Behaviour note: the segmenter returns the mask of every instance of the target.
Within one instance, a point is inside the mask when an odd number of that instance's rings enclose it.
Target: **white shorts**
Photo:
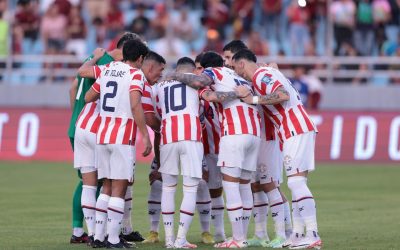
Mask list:
[[[181,141],[162,145],[160,147],[160,159],[161,165],[158,171],[165,174],[174,175],[179,175],[179,164],[181,167],[181,174],[184,176],[198,178],[202,178],[203,146],[201,142],[193,141]]]
[[[113,180],[127,180],[132,183],[133,179],[135,166],[136,155],[136,151],[135,147],[131,145],[109,144],[102,144],[100,145],[96,145],[97,162],[98,172],[98,179],[102,179],[105,178]]]
[[[236,167],[222,167],[221,169],[221,173],[235,178],[239,178],[243,180],[251,180],[254,173],[253,171],[250,171]]]
[[[255,176],[255,181],[260,181],[261,184],[264,184],[274,182],[281,184],[283,180],[282,173],[283,170],[282,153],[279,146],[279,140],[273,140],[269,141],[261,140],[260,147],[258,157],[257,170]]]
[[[315,168],[315,161],[314,157],[316,132],[309,132],[303,134],[297,135],[290,138],[283,143],[283,163],[287,177],[301,172],[308,171],[313,171]]]
[[[260,138],[253,135],[243,134],[245,135],[233,135],[223,136],[220,141],[220,150],[217,165],[221,167],[238,167],[238,168],[250,171],[256,171],[257,165],[257,160],[260,141]]]
[[[82,173],[86,173],[96,171],[96,159],[95,154],[96,138],[96,134],[85,130],[81,128],[77,127],[75,132],[74,147],[74,168],[79,169]]]
[[[221,169],[217,164],[218,159],[218,155],[214,154],[208,154],[204,157],[207,165],[208,171],[208,185],[209,189],[217,189],[222,187],[222,180]]]

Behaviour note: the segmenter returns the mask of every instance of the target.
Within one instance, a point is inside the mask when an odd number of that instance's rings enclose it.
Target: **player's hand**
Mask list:
[[[244,98],[250,95],[251,93],[250,89],[242,85],[237,87],[236,87],[235,91],[238,97],[240,98]]]
[[[106,51],[104,50],[106,49],[100,48],[96,48],[93,53],[93,58],[97,60],[96,61],[104,55]]]
[[[248,95],[247,97],[243,98],[241,98],[242,101],[248,104],[253,104],[253,95]]]
[[[144,157],[148,156],[151,152],[152,150],[152,146],[151,141],[148,135],[144,137],[143,136],[143,141],[145,148],[144,152],[142,154]]]

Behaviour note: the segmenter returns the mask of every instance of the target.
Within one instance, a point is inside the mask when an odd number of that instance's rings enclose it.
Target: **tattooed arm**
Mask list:
[[[202,98],[205,100],[211,102],[215,102],[222,103],[222,102],[234,100],[240,98],[244,98],[249,95],[250,95],[250,90],[249,92],[242,95],[239,94],[234,91],[224,92],[208,90],[204,92],[203,91]]]
[[[289,94],[283,86],[281,87],[280,87],[275,91],[273,93],[262,96],[258,96],[258,98],[255,98],[256,102],[257,103],[254,102],[254,98],[251,95],[246,97],[247,98],[242,98],[243,101],[249,104],[255,104],[269,105],[273,105],[281,103],[285,101],[288,101],[290,98]]]
[[[211,78],[203,74],[199,75],[189,74],[174,72],[167,76],[168,81],[169,80],[176,80],[185,84],[193,88],[198,89],[208,86],[210,86],[213,82]]]

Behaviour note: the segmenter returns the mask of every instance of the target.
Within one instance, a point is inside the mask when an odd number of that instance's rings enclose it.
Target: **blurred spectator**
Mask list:
[[[310,42],[310,33],[309,28],[307,24],[309,20],[310,14],[306,8],[299,6],[297,1],[293,0],[287,12],[289,19],[289,33],[292,52],[291,54],[295,56],[304,56],[304,49],[306,45]]]
[[[81,15],[81,9],[77,6],[73,6],[70,11],[68,22],[68,26],[67,31],[69,40],[68,41],[66,47],[67,52],[74,54],[83,59],[86,54],[86,39],[87,31],[85,23]]]
[[[247,44],[248,48],[254,52],[257,55],[261,56],[265,56],[269,55],[269,53],[268,42],[262,38],[259,32],[254,30],[252,30],[249,35],[249,37],[246,44]]]
[[[397,37],[400,32],[400,0],[389,0],[391,12],[391,18],[387,25],[386,26],[386,34],[387,38],[391,41],[396,41],[397,39]]]
[[[12,14],[9,8],[7,0],[0,0],[0,6],[1,20],[3,20],[9,23],[9,24],[12,23],[13,19],[13,12]]]
[[[146,6],[143,4],[139,4],[137,7],[136,11],[136,15],[129,27],[128,29],[132,32],[133,32],[140,35],[144,37],[147,37],[147,34],[149,30],[150,25],[150,21],[145,15]]]
[[[221,38],[221,39],[225,39],[225,26],[227,23],[229,19],[229,9],[227,5],[220,0],[207,0],[206,2],[205,0],[204,12],[203,16],[201,20],[204,25],[205,25],[207,29],[210,29],[217,30]]]
[[[312,109],[315,110],[319,108],[319,104],[321,100],[321,96],[323,87],[321,80],[313,74],[311,70],[307,69],[306,70],[305,75],[302,76],[302,80],[308,85],[308,89],[309,93],[308,98],[308,109]]]
[[[106,36],[107,28],[105,24],[103,19],[100,17],[95,17],[93,21],[93,25],[96,33],[95,34],[97,47],[105,47]]]
[[[233,37],[239,39],[242,35],[242,33],[247,34],[251,29],[251,27],[253,19],[253,15],[254,15],[253,11],[255,4],[255,0],[243,0],[239,1],[233,1],[231,8],[230,7],[231,13],[232,18],[233,16],[234,23],[233,28],[234,26],[234,32]]]
[[[54,5],[55,3],[58,7],[60,13],[67,17],[69,16],[72,6],[70,0],[54,0]]]
[[[391,81],[393,84],[400,85],[400,77],[395,77],[391,79]],[[393,65],[390,69],[395,71],[400,72],[400,64],[396,64],[398,65]],[[400,46],[399,46],[396,51],[395,56],[398,56],[396,57],[400,58]],[[400,38],[400,35],[399,36]]]
[[[23,40],[22,42],[26,45],[20,44],[26,49],[22,52],[30,53],[33,51],[33,47],[35,42],[38,37],[39,32],[40,20],[38,13],[37,15],[37,10],[34,5],[34,3],[29,0],[18,0],[18,7],[15,16],[15,21],[14,25],[22,28],[23,34]]]
[[[224,45],[222,40],[217,30],[211,29],[207,31],[207,40],[206,45],[203,50],[204,51],[214,51],[218,53],[222,53],[222,50]]]
[[[117,2],[112,2],[110,6],[109,7],[109,11],[108,11],[106,20],[107,32],[106,38],[111,40],[112,39],[116,37],[119,33],[123,31],[124,25],[123,13],[122,12]]]
[[[355,85],[363,84],[367,83],[367,77],[365,77],[365,74],[368,73],[368,65],[364,64],[360,64],[358,68],[358,70],[359,70],[355,76],[352,81],[352,84]]]
[[[386,23],[388,23],[391,17],[390,16],[391,13],[390,6],[389,2],[386,0],[374,0],[372,5],[373,11],[374,26],[376,42],[376,45],[378,49],[382,49],[381,48],[386,39],[385,31],[385,27]]]
[[[67,18],[59,12],[59,8],[56,4],[52,4],[44,16],[42,20],[40,28],[41,30],[41,37],[44,44],[45,52],[47,54],[57,54],[63,51],[65,47],[66,40],[67,34]]]
[[[8,41],[9,23],[5,20],[3,18],[3,12],[0,12],[0,57],[4,57],[8,55],[9,54],[8,47]]]
[[[174,34],[182,40],[187,42],[192,40],[193,38],[193,31],[192,26],[193,26],[190,22],[189,18],[188,17],[188,13],[186,9],[182,9],[181,11],[180,9],[180,15],[178,19],[178,20],[175,21],[173,25],[174,27]]]
[[[400,34],[399,32],[397,40],[394,41],[388,40],[384,43],[382,47],[382,51],[383,55],[387,56],[391,56],[395,55],[397,51],[400,47]]]
[[[309,90],[308,85],[304,80],[305,69],[304,66],[296,66],[293,71],[293,76],[290,80],[293,86],[298,92],[302,101],[304,106],[307,107],[308,107],[308,102]]]
[[[364,56],[368,56],[372,54],[372,51],[374,43],[373,16],[372,9],[372,5],[370,0],[361,0],[357,5],[356,30],[354,34],[354,43],[355,47],[360,54]]]
[[[85,8],[89,13],[90,20],[94,20],[97,17],[99,17],[103,19],[103,21],[106,17],[109,9],[110,1],[111,0],[83,0],[82,2],[85,6]]]
[[[263,16],[263,27],[267,27],[266,28],[267,39],[278,41],[279,37],[279,19],[280,13],[282,9],[282,0],[261,0],[262,4]]]
[[[152,33],[151,38],[153,39],[157,39],[161,38],[166,35],[167,27],[169,23],[169,14],[166,7],[164,3],[160,3],[155,6],[156,17],[151,21],[151,29]]]
[[[334,33],[336,44],[335,54],[337,55],[341,49],[344,42],[345,43],[352,44],[353,31],[355,23],[355,18],[356,8],[355,3],[351,0],[337,0],[331,4],[330,9],[334,25]]]

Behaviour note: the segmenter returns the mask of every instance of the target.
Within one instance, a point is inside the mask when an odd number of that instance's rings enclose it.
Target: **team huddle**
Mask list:
[[[201,238],[203,243],[212,244],[216,248],[243,248],[251,246],[298,249],[322,248],[322,242],[318,234],[315,202],[307,184],[307,173],[314,170],[314,149],[317,130],[303,106],[299,94],[289,81],[274,65],[258,64],[256,57],[241,40],[233,40],[224,47],[222,56],[212,51],[201,53],[194,61],[186,56],[176,61],[176,69],[160,78],[167,62],[162,56],[150,50],[140,36],[127,32],[120,39],[115,50],[108,52],[99,48],[94,51],[92,57],[79,68],[76,83],[75,106],[80,100],[82,107],[73,130],[74,166],[82,176],[81,205],[88,232],[88,245],[97,248],[135,248],[134,240],[149,244],[159,242],[159,222],[161,217],[165,232],[165,248],[197,248],[186,239],[194,214],[198,211],[202,231]],[[150,167],[150,193],[148,199],[148,211],[150,222],[150,232],[146,240],[133,230],[131,222],[132,190],[135,175],[136,149],[135,145],[137,129],[142,136],[143,156],[148,156],[154,147],[155,156]],[[183,175],[183,197],[180,208],[178,232],[174,231],[175,197],[179,174]],[[283,167],[285,171],[292,199],[292,211],[281,189]],[[274,223],[275,237],[270,240],[266,230],[269,209]],[[226,237],[224,226],[224,212],[226,208],[231,226],[232,237]],[[248,228],[251,217],[255,219],[255,235],[248,238]],[[155,135],[153,144],[150,139],[147,127],[151,128]],[[83,231],[74,239],[81,239]],[[211,236],[210,223],[214,228]]]

